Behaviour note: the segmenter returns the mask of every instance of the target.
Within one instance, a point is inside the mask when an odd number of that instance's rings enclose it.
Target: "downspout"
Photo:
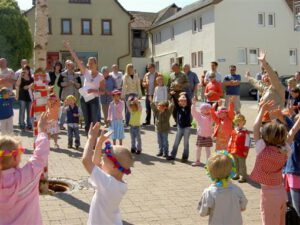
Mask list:
[[[128,24],[128,52],[125,54],[117,58],[117,64],[119,68],[120,66],[120,61],[122,58],[126,58],[124,57],[130,56],[131,52],[131,23],[135,21],[131,20],[130,21]]]
[[[154,56],[153,58],[154,54],[154,47],[153,38],[153,34],[149,29],[149,33],[151,37],[151,62],[154,63]]]

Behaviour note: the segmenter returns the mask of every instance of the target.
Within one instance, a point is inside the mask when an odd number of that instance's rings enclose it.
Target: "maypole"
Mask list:
[[[34,135],[36,139],[38,133],[37,126],[37,122],[40,118],[43,112],[45,112],[48,98],[48,88],[46,78],[46,57],[47,53],[48,31],[48,11],[47,0],[36,0],[35,9],[35,22],[34,45],[34,65],[35,71],[34,75],[33,104],[32,110],[34,117]],[[41,176],[40,181],[40,194],[48,194],[48,167],[46,166]]]

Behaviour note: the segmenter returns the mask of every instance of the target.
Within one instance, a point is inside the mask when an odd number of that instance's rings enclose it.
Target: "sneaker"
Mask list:
[[[168,154],[164,154],[163,157],[166,158],[170,156]]]
[[[79,147],[81,146],[75,146],[75,149],[78,150],[79,150]]]
[[[167,156],[166,159],[170,161],[171,160],[175,160],[175,157],[171,156]]]
[[[146,122],[141,125],[146,126],[150,125],[150,123]]]
[[[241,177],[237,174],[231,179],[235,180],[239,180],[240,178]]]
[[[136,150],[133,148],[131,148],[131,153],[136,153]]]
[[[172,126],[176,128],[177,126],[177,124],[175,124]]]
[[[243,177],[241,176],[239,180],[237,181],[240,183],[244,183],[248,181]]]
[[[68,148],[72,148],[72,145],[68,145]]]
[[[183,163],[187,163],[188,161],[188,159],[186,158],[182,158],[181,161]]]
[[[32,127],[30,126],[29,125],[26,129],[30,131],[32,131]]]
[[[141,154],[142,150],[137,150],[136,153],[137,155]]]
[[[200,166],[201,166],[201,165],[200,161],[195,161],[197,162],[193,162],[192,165],[193,167]]]
[[[159,157],[163,156],[163,153],[160,153],[156,154],[157,157]]]

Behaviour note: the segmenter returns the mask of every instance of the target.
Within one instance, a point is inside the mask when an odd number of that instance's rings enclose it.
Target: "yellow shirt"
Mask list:
[[[140,121],[142,113],[142,111],[140,110],[136,110],[138,111],[131,111],[130,114],[130,118],[129,125],[132,126],[140,126]]]

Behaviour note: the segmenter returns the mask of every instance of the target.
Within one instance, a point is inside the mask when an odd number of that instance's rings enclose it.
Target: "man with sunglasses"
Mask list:
[[[236,67],[235,65],[231,65],[229,68],[230,70],[230,74],[225,76],[224,81],[225,82],[223,82],[226,88],[226,107],[228,106],[229,100],[231,96],[236,96],[234,103],[234,108],[236,113],[240,113],[241,104],[240,103],[240,88],[241,76],[238,74],[236,74]]]

